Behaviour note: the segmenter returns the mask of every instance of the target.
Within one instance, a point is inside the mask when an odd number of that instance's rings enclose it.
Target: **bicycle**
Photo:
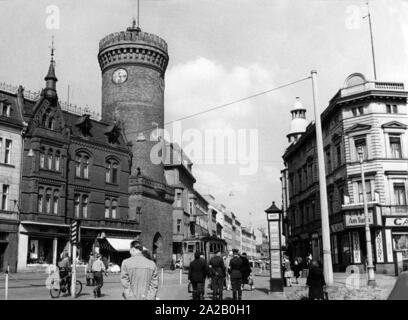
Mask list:
[[[60,296],[61,292],[64,293],[68,291],[71,296],[72,292],[71,294],[71,288],[70,284],[71,280],[72,272],[70,272],[60,280],[54,278],[51,282],[51,285],[50,294],[52,298],[57,298]],[[82,289],[82,285],[81,281],[77,280],[76,279],[75,292],[75,297],[76,297],[81,293]],[[58,281],[60,283],[55,283]]]

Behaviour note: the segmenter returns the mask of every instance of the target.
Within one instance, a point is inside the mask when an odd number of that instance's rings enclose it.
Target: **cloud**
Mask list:
[[[173,67],[167,71],[166,80],[166,110],[168,114],[167,119],[171,120],[206,110],[253,94],[258,92],[266,86],[270,86],[272,82],[272,78],[269,72],[257,64],[246,66],[235,66],[229,69],[219,63],[203,57],[198,57],[197,59],[180,64]],[[221,111],[213,111],[219,113],[222,112],[223,119],[240,118],[248,116],[253,110],[254,106],[254,101],[249,100],[227,107]],[[203,119],[201,115],[198,119]]]

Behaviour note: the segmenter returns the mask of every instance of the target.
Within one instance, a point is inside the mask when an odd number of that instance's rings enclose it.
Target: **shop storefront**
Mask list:
[[[20,271],[48,265],[56,265],[62,252],[70,252],[69,233],[69,226],[62,224],[40,224],[29,222],[22,222],[19,228],[18,259],[17,266],[17,270]]]
[[[394,271],[397,275],[404,270],[408,270],[408,216],[396,216],[394,217],[388,217],[384,218],[385,222],[386,248],[387,255],[387,259],[390,264],[393,263],[389,267],[392,271],[392,267],[394,267]]]

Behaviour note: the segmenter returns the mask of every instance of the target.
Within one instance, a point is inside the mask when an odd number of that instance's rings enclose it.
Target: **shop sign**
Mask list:
[[[387,218],[386,217],[385,226],[400,227],[408,227],[408,217],[397,217],[395,218]]]
[[[333,233],[340,232],[344,230],[344,223],[342,222],[338,223],[337,223],[330,226],[331,230]]]
[[[363,212],[357,212],[359,213],[353,212],[354,213],[349,212],[351,213],[347,213],[344,215],[345,221],[345,226],[348,227],[364,226],[365,224],[365,216]],[[368,213],[369,224],[372,225],[374,224],[373,215],[373,214],[372,210],[369,210]]]
[[[384,262],[383,243],[382,234],[381,230],[377,230],[376,229],[375,234],[376,250],[377,262],[382,263]]]

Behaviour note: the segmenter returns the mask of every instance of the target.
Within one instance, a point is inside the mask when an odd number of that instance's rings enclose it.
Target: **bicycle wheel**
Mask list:
[[[82,283],[78,280],[76,280],[75,291],[75,297],[79,296],[80,292],[81,294],[82,288]],[[71,291],[70,289],[70,292],[72,295]]]
[[[75,297],[77,297],[81,294],[82,290],[82,282],[78,280],[76,281],[75,292]]]

